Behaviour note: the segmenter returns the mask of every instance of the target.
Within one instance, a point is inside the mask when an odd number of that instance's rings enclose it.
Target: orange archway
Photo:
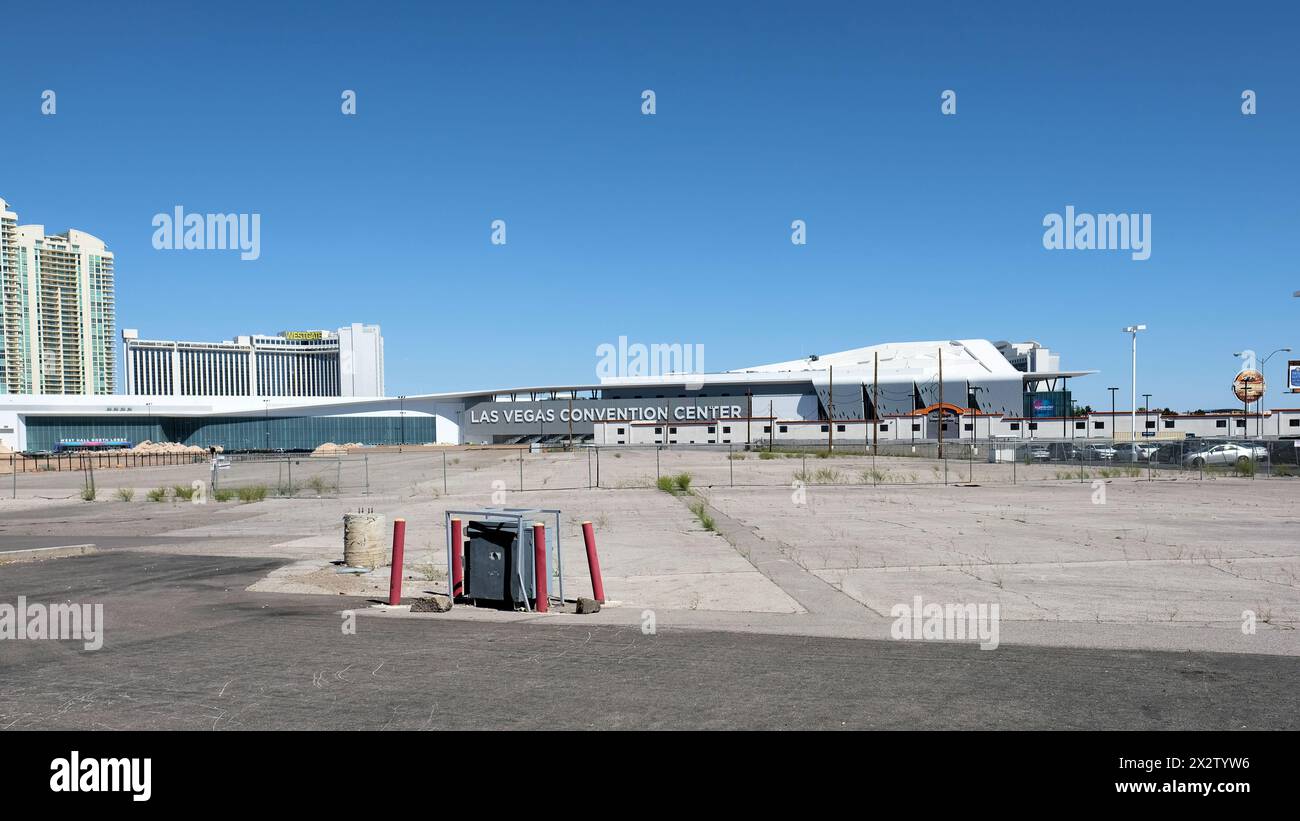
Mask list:
[[[910,412],[910,415],[923,416],[936,412],[945,413],[955,416],[962,416],[971,413],[969,409],[958,406],[951,403],[943,402],[945,403],[935,403],[929,406]]]

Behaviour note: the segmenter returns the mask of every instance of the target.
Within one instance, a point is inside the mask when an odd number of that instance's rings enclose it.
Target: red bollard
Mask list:
[[[545,527],[543,523],[538,522],[533,524],[536,597],[536,611],[542,613],[549,612],[549,599],[547,589],[547,573],[545,533]]]
[[[463,569],[462,562],[463,542],[462,523],[460,519],[453,518],[451,522],[452,570],[452,577],[451,596],[453,600],[463,595]]]
[[[394,519],[393,535],[392,564],[390,576],[390,582],[389,605],[400,605],[401,598],[404,550],[405,521],[402,517]]]
[[[594,532],[592,522],[582,522],[583,532],[594,597],[599,603],[604,604],[606,600],[603,588],[603,583],[594,536]]]

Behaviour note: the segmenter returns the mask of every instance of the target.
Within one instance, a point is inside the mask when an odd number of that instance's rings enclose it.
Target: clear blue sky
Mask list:
[[[1299,347],[1297,156],[1300,146],[1300,14],[1292,3],[685,3],[303,4],[180,3],[16,5],[7,8],[0,99],[0,191],[24,221],[101,236],[117,254],[119,323],[151,338],[211,339],[359,321],[383,325],[390,394],[593,380],[597,344],[617,341],[703,343],[710,371],[893,340],[977,337],[1037,340],[1063,354],[1062,366],[1102,370],[1072,384],[1079,402],[1109,407],[1107,385],[1129,385],[1127,323],[1141,322],[1139,390],[1174,408],[1232,406],[1233,351]],[[1071,204],[1083,212],[1150,212],[1153,222],[1152,258],[1138,263],[1122,252],[1045,251],[1042,218]],[[260,212],[262,258],[246,263],[236,253],[155,251],[151,218],[178,205],[195,212]],[[1281,406],[1282,353],[1269,363],[1270,406]],[[358,91],[358,116],[340,114],[342,89]],[[942,90],[958,91],[957,116],[939,114]],[[807,220],[808,245],[790,244],[791,220]],[[508,245],[491,245],[489,223],[507,220]],[[1242,117],[1240,93],[1255,89],[1260,113]],[[57,115],[40,115],[42,90],[57,91]],[[656,90],[657,114],[642,116],[640,93]]]

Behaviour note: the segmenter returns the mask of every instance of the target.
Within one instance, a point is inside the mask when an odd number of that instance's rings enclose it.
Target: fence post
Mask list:
[[[364,467],[364,476],[365,486],[364,495],[369,495],[368,466],[368,454],[363,455]]]
[[[444,495],[448,495],[447,470],[447,465],[446,452],[445,449],[442,453],[442,469],[444,488]]]
[[[523,471],[524,467],[523,462],[523,449],[522,447],[518,449],[519,458],[518,462],[519,470],[519,489],[522,493],[524,489]]]
[[[342,455],[336,457],[336,484],[335,489],[336,495],[341,495],[341,471]]]
[[[732,446],[729,445],[728,454],[730,481],[730,486],[734,488],[734,454]]]
[[[587,454],[588,482],[588,489],[591,489],[592,485],[591,450],[589,446],[586,450]]]

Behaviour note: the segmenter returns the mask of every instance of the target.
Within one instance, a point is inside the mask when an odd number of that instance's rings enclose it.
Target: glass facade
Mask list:
[[[227,417],[111,416],[29,416],[25,418],[28,451],[54,451],[59,439],[124,438],[135,444],[145,440],[156,442],[175,442],[203,447],[220,446],[226,450],[311,450],[326,442],[377,445],[420,444],[436,441],[435,417],[429,416],[359,416],[267,417],[231,416]]]

